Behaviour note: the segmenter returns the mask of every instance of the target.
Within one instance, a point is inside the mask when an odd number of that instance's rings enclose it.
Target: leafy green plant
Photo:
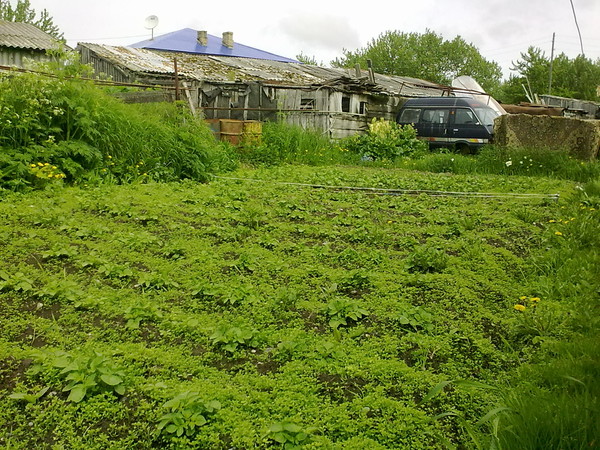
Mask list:
[[[406,156],[421,153],[427,151],[427,144],[417,138],[416,130],[410,125],[401,126],[393,122],[375,118],[369,123],[367,133],[361,135],[357,134],[345,139],[340,142],[340,146],[365,158],[376,160],[385,160],[392,161],[402,156]]]
[[[138,281],[135,286],[144,290],[166,291],[172,288],[176,288],[179,286],[178,283],[172,280],[166,275],[159,273],[153,273],[143,272],[138,276]]]
[[[8,396],[10,398],[14,400],[21,401],[31,404],[35,404],[41,397],[45,395],[50,388],[51,387],[47,386],[32,394],[21,392],[14,392]]]
[[[302,448],[305,445],[310,443],[312,439],[311,435],[315,430],[312,428],[304,428],[296,423],[294,422],[285,420],[285,421],[275,423],[270,426],[266,435],[267,438],[281,445],[282,449],[290,450]]]
[[[338,283],[338,291],[342,293],[350,296],[357,295],[369,289],[372,285],[370,275],[368,272],[361,270],[357,270],[352,272],[346,277]]]
[[[204,401],[198,392],[190,391],[184,391],[163,404],[162,408],[168,411],[160,417],[156,429],[159,434],[171,435],[179,437],[184,436],[190,437],[197,433],[198,429],[208,423],[221,408],[221,403],[216,400]]]
[[[340,297],[329,302],[325,308],[325,312],[329,319],[329,324],[332,328],[336,329],[342,326],[346,326],[359,321],[368,315],[368,311],[360,306],[358,303],[352,300]]]
[[[110,359],[99,353],[95,352],[91,355],[73,355],[67,352],[55,351],[50,353],[38,352],[31,354],[35,362],[29,371],[32,376],[45,371],[59,371],[57,376],[66,383],[62,392],[69,392],[67,400],[77,403],[81,402],[86,396],[104,392],[112,392],[122,396],[125,392],[125,373],[115,365]]]
[[[423,273],[436,272],[441,272],[446,268],[448,261],[448,257],[445,252],[437,248],[430,246],[421,246],[414,249],[407,259],[406,262],[406,269],[410,272],[419,272]]]
[[[140,305],[131,306],[127,307],[124,313],[124,317],[126,320],[126,327],[130,329],[139,329],[141,321],[154,321],[158,319],[162,318],[162,312],[152,305],[145,305]]]
[[[431,332],[433,329],[433,322],[434,316],[424,308],[420,306],[410,306],[403,308],[394,316],[393,321],[399,325],[402,328],[408,329],[415,332],[422,330],[426,332]]]
[[[41,300],[65,300],[71,302],[75,301],[82,297],[84,292],[76,281],[68,279],[52,278],[43,285],[34,291],[34,295]]]
[[[213,344],[232,354],[241,347],[251,347],[254,345],[257,335],[256,330],[244,325],[236,326],[228,324],[220,324],[211,335],[210,338]]]
[[[21,272],[18,272],[12,275],[0,270],[0,291],[28,292],[33,290],[33,281]]]
[[[98,273],[102,275],[107,278],[116,279],[128,279],[133,277],[134,273],[130,267],[126,265],[115,264],[110,262],[106,262],[98,267]]]
[[[79,252],[76,247],[58,247],[42,252],[42,258],[46,260],[59,259],[67,259],[75,257],[79,254]]]

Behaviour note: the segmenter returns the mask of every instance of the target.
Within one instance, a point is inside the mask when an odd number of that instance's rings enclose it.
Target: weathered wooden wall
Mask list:
[[[24,49],[20,49],[5,47],[0,47],[0,65],[5,66],[10,66],[22,68],[26,68],[29,62],[33,61],[37,62],[46,61],[50,59],[44,51],[39,51]]]

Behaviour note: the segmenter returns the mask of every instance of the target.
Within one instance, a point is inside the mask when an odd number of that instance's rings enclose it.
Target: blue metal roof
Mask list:
[[[201,46],[197,39],[197,31],[189,28],[186,28],[181,30],[162,35],[154,38],[129,45],[128,47],[188,53],[195,54],[240,57],[285,62],[293,62],[297,63],[298,61],[251,47],[235,42],[232,49],[222,45],[222,38],[208,34],[208,46]]]

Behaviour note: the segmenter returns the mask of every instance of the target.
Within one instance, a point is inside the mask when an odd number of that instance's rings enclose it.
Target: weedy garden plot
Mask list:
[[[514,382],[519,367],[540,357],[544,340],[564,339],[574,333],[568,304],[542,294],[552,291],[531,281],[541,249],[558,246],[576,223],[563,208],[566,202],[539,199],[440,197],[428,195],[382,195],[338,189],[321,189],[277,183],[281,181],[309,184],[454,191],[572,194],[572,184],[541,179],[429,175],[400,170],[286,167],[236,172],[231,179],[217,179],[208,184],[183,183],[60,189],[5,197],[0,204],[2,256],[0,275],[0,390],[0,442],[10,448],[268,448],[438,448],[470,442],[472,428],[498,401],[498,390],[482,387]],[[536,316],[526,316],[536,309],[547,313],[550,324],[541,328]]]

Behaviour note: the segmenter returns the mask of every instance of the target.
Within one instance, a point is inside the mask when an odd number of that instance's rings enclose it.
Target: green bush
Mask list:
[[[401,126],[395,123],[381,119],[374,119],[369,125],[367,134],[357,134],[345,139],[340,142],[340,146],[347,149],[351,152],[357,154],[363,158],[373,160],[387,160],[392,161],[402,156],[418,155],[427,150],[427,144],[417,139],[416,130],[410,125]]]

